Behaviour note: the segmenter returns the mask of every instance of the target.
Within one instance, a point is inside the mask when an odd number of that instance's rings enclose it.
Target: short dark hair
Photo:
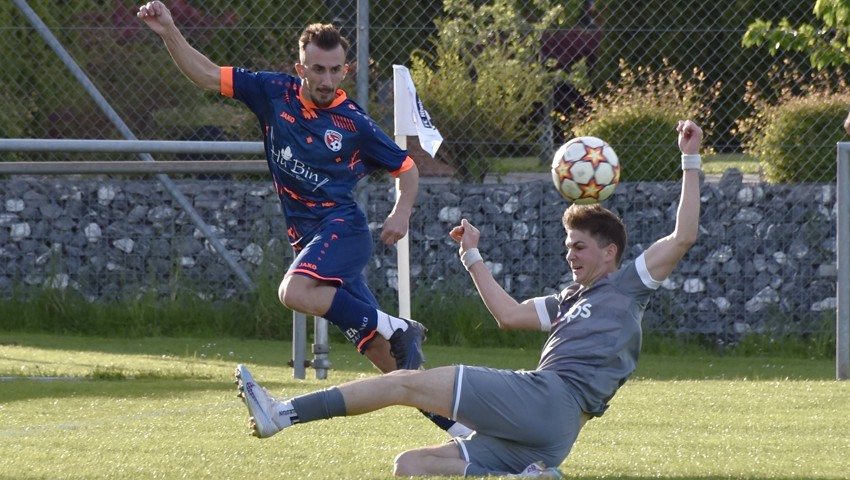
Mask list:
[[[572,204],[565,212],[562,218],[562,223],[566,230],[578,230],[588,233],[601,246],[606,246],[613,242],[617,248],[616,263],[620,265],[627,241],[627,235],[624,223],[616,214],[598,204]]]
[[[315,23],[306,27],[302,33],[299,40],[299,49],[302,56],[308,44],[314,44],[322,50],[332,50],[339,46],[343,47],[343,53],[347,55],[349,47],[349,42],[333,24],[327,24]]]

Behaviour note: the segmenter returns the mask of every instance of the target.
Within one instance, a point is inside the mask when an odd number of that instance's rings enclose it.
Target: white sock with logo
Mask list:
[[[386,313],[379,310],[377,312],[377,325],[376,330],[385,338],[389,340],[395,331],[401,329],[402,331],[406,331],[408,327],[407,322],[402,319],[389,315]]]
[[[274,423],[281,429],[283,429],[300,422],[299,418],[294,408],[291,400],[287,400],[285,401],[279,401],[275,403],[271,416]]]

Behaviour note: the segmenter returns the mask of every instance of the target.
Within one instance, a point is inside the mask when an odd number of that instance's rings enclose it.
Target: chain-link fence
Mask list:
[[[675,147],[651,125],[656,120],[667,126],[678,114],[700,119],[709,133],[708,141],[715,151],[756,166],[769,160],[736,155],[774,151],[757,142],[766,135],[783,135],[763,130],[775,104],[799,102],[818,93],[824,94],[799,108],[814,108],[800,129],[770,140],[771,144],[795,143],[789,155],[813,160],[832,152],[848,100],[837,68],[814,71],[804,53],[769,54],[770,46],[741,46],[749,26],[758,19],[818,23],[812,11],[814,1],[778,2],[763,0],[693,3],[669,0],[636,3],[600,0],[542,1],[406,2],[378,1],[334,0],[296,4],[261,0],[250,2],[180,0],[170,4],[174,17],[192,44],[218,64],[291,71],[297,58],[297,37],[304,26],[313,21],[335,22],[352,41],[350,56],[353,69],[344,87],[390,132],[392,125],[392,64],[411,65],[415,80],[429,79],[417,88],[446,142],[436,162],[417,154],[425,174],[454,175],[462,180],[475,180],[508,164],[534,169],[534,158],[545,164],[556,146],[577,133],[597,132],[621,151],[625,164],[623,180],[641,179],[642,164],[660,160],[644,157],[647,152],[675,152]],[[139,3],[131,0],[18,1],[30,5],[138,139],[258,139],[256,121],[241,105],[194,87],[180,75],[161,42],[134,16]],[[66,138],[124,138],[11,0],[0,7],[0,49],[6,66],[0,74],[4,107],[0,117],[3,137]],[[817,168],[804,180],[817,181],[834,178],[834,172]],[[357,57],[368,58],[368,75],[357,74]],[[633,125],[624,133],[601,125]],[[459,74],[451,67],[450,54],[458,55]],[[492,4],[514,6],[508,9],[487,9]],[[639,107],[638,113],[624,108],[630,103]],[[660,146],[661,150],[644,150],[647,145]],[[366,89],[354,82],[366,78]]]
[[[770,54],[771,45],[743,47],[748,28],[756,19],[817,23],[812,1],[786,2],[755,0],[724,2],[570,0],[562,2],[504,1],[373,1],[341,0],[299,3],[270,1],[177,0],[168,3],[178,25],[193,45],[218,64],[294,72],[298,36],[305,25],[316,21],[336,23],[352,41],[352,71],[343,87],[392,134],[392,64],[409,65],[419,93],[446,142],[434,160],[420,153],[414,141],[410,148],[424,175],[477,183],[489,174],[515,170],[545,173],[554,148],[573,135],[594,134],[613,144],[623,160],[623,182],[675,180],[675,172],[653,167],[658,162],[676,163],[674,121],[685,116],[697,119],[707,130],[708,162],[753,174],[749,181],[833,183],[835,142],[844,139],[841,125],[850,103],[842,72],[837,67],[813,70],[805,53]],[[126,138],[22,13],[19,4],[29,5],[135,136],[141,139],[190,140],[260,140],[255,118],[237,102],[201,91],[180,75],[160,40],[134,16],[139,3],[128,0],[9,0],[0,7],[0,49],[5,65],[0,74],[0,136],[7,138]],[[792,208],[772,213],[769,224],[757,219],[735,232],[766,236],[799,223]],[[86,154],[0,152],[0,160],[87,160]],[[748,246],[767,260],[760,266],[741,266],[752,281],[778,258],[777,252],[787,255],[787,245],[766,250]],[[805,243],[826,250],[834,234],[818,226]],[[203,155],[157,155],[158,160],[239,158]],[[5,191],[7,215],[18,206],[16,197]],[[358,72],[357,58],[368,58],[368,76]],[[828,220],[835,202],[825,201],[819,211]],[[495,230],[515,228],[516,217],[494,226]],[[781,290],[773,276],[763,286]],[[126,155],[110,154],[99,158],[126,159]],[[49,231],[39,240],[49,246]],[[747,190],[758,197],[758,184]],[[456,53],[458,65],[448,61]]]

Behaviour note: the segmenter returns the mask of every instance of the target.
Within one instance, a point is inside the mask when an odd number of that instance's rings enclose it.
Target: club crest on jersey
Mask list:
[[[341,150],[342,146],[342,136],[339,132],[332,130],[327,130],[324,135],[324,140],[327,147],[332,151],[336,152]]]

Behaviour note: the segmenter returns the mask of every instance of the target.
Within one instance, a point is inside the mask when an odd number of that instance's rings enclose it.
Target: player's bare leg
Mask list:
[[[396,359],[391,355],[390,344],[384,337],[377,336],[364,348],[364,356],[369,359],[371,363],[383,373],[387,373],[397,369]]]
[[[292,274],[286,276],[281,283],[278,293],[280,301],[290,309],[311,315],[324,317],[344,331],[351,330],[364,332],[363,325],[359,323],[361,318],[366,322],[366,315],[373,315],[373,323],[370,328],[374,328],[379,332],[367,341],[363,351],[364,355],[383,373],[399,369],[418,369],[425,359],[420,346],[425,337],[426,328],[419,323],[390,316],[359,300],[348,292],[338,289],[336,285],[303,275]],[[343,306],[336,306],[335,301],[341,301]]]
[[[394,475],[405,477],[422,475],[463,476],[467,463],[461,456],[457,446],[453,443],[447,443],[437,446],[426,447],[405,451],[395,457],[394,462]]]
[[[321,317],[331,306],[337,287],[303,275],[287,275],[281,283],[278,292],[280,302],[289,309],[309,315]]]

